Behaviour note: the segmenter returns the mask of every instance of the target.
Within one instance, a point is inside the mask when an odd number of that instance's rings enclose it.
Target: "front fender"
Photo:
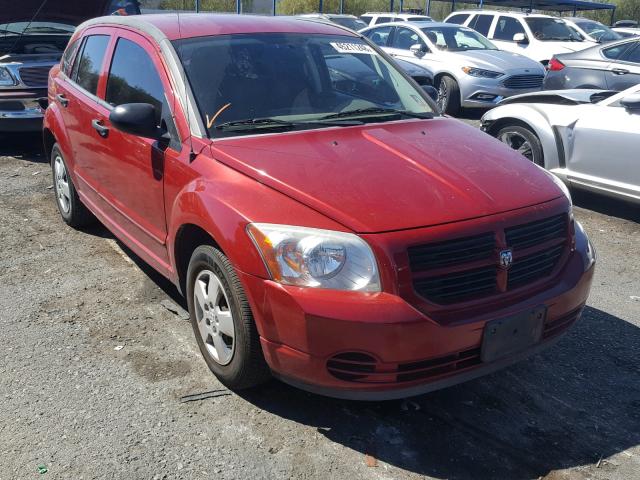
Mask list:
[[[536,133],[542,145],[544,156],[545,168],[549,170],[560,168],[560,164],[556,139],[549,119],[540,111],[522,103],[499,106],[486,113],[481,119],[482,129],[493,136],[495,136],[502,125],[506,125],[513,122],[525,124]]]

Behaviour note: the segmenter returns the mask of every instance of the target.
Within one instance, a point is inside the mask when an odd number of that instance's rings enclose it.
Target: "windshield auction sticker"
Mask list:
[[[334,49],[340,53],[348,53],[361,54],[376,55],[376,52],[370,47],[368,45],[356,43],[330,42],[330,44]]]

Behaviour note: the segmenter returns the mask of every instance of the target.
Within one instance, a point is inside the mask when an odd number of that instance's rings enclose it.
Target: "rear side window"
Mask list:
[[[633,48],[633,44],[627,43],[623,43],[625,44],[620,44],[615,46],[603,49],[602,53],[605,57],[609,59],[616,60],[620,58],[624,52],[631,48]]]
[[[426,44],[420,37],[417,33],[410,29],[402,27],[398,27],[392,41],[390,46],[394,48],[406,50],[410,49],[412,45],[419,44],[426,49]]]
[[[359,17],[361,18],[360,19],[369,25],[371,21],[372,17],[371,16],[363,15]]]
[[[470,22],[468,26],[484,36],[488,36],[489,30],[493,20],[493,16],[489,15],[476,15],[474,19]]]
[[[105,54],[109,41],[109,36],[105,35],[92,35],[86,37],[79,60],[75,62],[73,76],[76,83],[88,92],[95,95],[97,91],[98,82]]]
[[[364,35],[368,37],[372,42],[381,47],[386,46],[388,39],[393,27],[388,25],[387,27],[382,27],[371,30],[364,33]]]
[[[63,73],[70,77],[72,72],[73,62],[79,47],[81,43],[80,39],[76,39],[70,44],[69,44],[64,53],[61,62],[61,69]]]
[[[624,53],[621,58],[622,61],[629,62],[637,64],[640,64],[640,43],[637,43],[636,46],[631,48]]]
[[[525,34],[525,31],[521,23],[516,19],[511,17],[501,16],[498,20],[493,37],[495,40],[513,41],[514,35],[520,33]]]
[[[157,121],[159,126],[164,102],[164,91],[163,86],[155,66],[145,50],[135,43],[121,37],[117,43],[114,53],[107,82],[107,87],[105,101],[114,106],[129,103],[150,103],[156,108]]]
[[[375,24],[379,24],[391,22],[393,21],[393,18],[391,17],[378,17],[375,22]]]
[[[456,14],[452,16],[445,22],[450,23],[461,25],[468,19],[469,15],[470,14]]]

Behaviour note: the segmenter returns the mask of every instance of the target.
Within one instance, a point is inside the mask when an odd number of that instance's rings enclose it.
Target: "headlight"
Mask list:
[[[468,66],[466,66],[461,68],[467,74],[474,77],[485,78],[489,78],[494,79],[502,76],[503,73],[487,70]]]
[[[380,281],[375,258],[368,244],[354,234],[312,228],[282,225],[254,223],[247,226],[247,231],[258,249],[273,280],[284,284],[305,287],[372,292],[380,292]]]
[[[0,67],[0,86],[12,86],[16,85],[16,82],[14,78],[6,67]]]

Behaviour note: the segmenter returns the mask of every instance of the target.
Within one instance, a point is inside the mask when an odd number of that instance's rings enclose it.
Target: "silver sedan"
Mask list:
[[[549,91],[512,97],[482,117],[482,129],[523,154],[526,158],[547,169],[571,186],[587,189],[635,202],[640,204],[640,156],[638,152],[640,145],[640,84],[620,92],[601,90],[571,90]]]
[[[359,31],[395,58],[412,62],[429,69],[434,75],[435,86],[439,91],[438,104],[443,112],[453,115],[457,114],[461,107],[470,108],[476,107],[485,108],[493,107],[504,98],[526,92],[537,91],[541,89],[545,73],[544,67],[540,63],[519,54],[498,50],[490,41],[480,34],[469,28],[453,24],[430,22],[408,22],[400,24],[396,23],[378,25]]]

